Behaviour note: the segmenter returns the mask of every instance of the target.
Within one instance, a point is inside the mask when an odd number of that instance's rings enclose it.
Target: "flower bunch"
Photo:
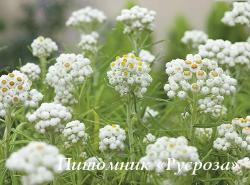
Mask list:
[[[232,167],[233,174],[234,173],[238,175],[242,175],[245,173],[243,172],[248,172],[250,169],[250,159],[249,157],[245,157],[237,161],[235,166]]]
[[[140,6],[135,6],[130,9],[123,9],[121,13],[122,14],[117,17],[117,21],[119,21],[123,22],[125,26],[124,31],[124,33],[130,34],[147,30],[151,32],[153,28],[153,24],[155,17],[156,12],[155,11],[151,11],[145,8],[139,7]]]
[[[65,107],[60,104],[52,103],[43,103],[37,110],[30,114],[27,114],[27,117],[30,122],[34,122],[36,123],[35,127],[40,133],[44,133],[51,130],[56,131],[61,128],[64,123],[69,121],[72,117],[71,113],[69,109]]]
[[[84,8],[73,12],[68,20],[67,19],[66,25],[69,26],[77,28],[84,29],[85,32],[85,29],[83,28],[90,27],[88,26],[94,27],[99,24],[104,22],[106,19],[106,17],[103,12],[97,9],[95,9],[91,7],[88,6]]]
[[[207,58],[213,60],[215,60],[218,64],[223,65],[225,65],[229,67],[233,67],[238,64],[245,65],[250,69],[250,43],[246,42],[237,42],[233,44],[229,41],[225,41],[220,39],[216,40],[209,39],[204,45],[200,45],[199,48],[199,53],[203,58]]]
[[[79,44],[78,44],[81,49],[81,50],[83,53],[84,54],[90,53],[92,54],[96,53],[97,49],[98,49],[97,46],[99,36],[97,32],[93,32],[90,34],[82,34],[81,36],[81,40]]]
[[[22,183],[25,185],[36,185],[44,183],[48,183],[54,179],[54,174],[58,174],[63,172],[66,168],[66,164],[65,157],[59,153],[59,150],[55,146],[49,145],[43,142],[38,142],[32,141],[26,146],[15,152],[11,154],[6,163],[6,167],[11,170],[21,172],[25,174],[22,178]]]
[[[132,92],[138,97],[142,97],[143,94],[147,91],[147,87],[149,86],[152,81],[152,79],[150,75],[149,76],[150,69],[147,63],[143,62],[141,58],[137,57],[132,53],[128,53],[130,54],[124,55],[121,57],[117,57],[116,60],[111,63],[111,70],[107,72],[108,79],[110,84],[115,87],[115,90],[119,92],[122,95],[129,94],[127,93]]]
[[[185,32],[183,38],[182,36],[181,42],[187,45],[191,45],[194,49],[198,48],[199,45],[204,44],[205,44],[208,39],[208,35],[202,31],[196,30],[190,30],[192,31],[187,31]]]
[[[25,106],[28,107],[34,108],[38,107],[40,102],[41,102],[43,98],[43,94],[42,94],[38,91],[36,89],[32,89],[31,92],[30,90],[27,98],[25,102],[24,103]]]
[[[167,168],[174,171],[177,171],[177,163],[182,163],[186,165],[186,168],[183,168],[180,173],[184,174],[191,170],[192,168],[192,164],[187,162],[198,162],[199,160],[199,156],[195,147],[189,146],[188,147],[188,142],[186,138],[181,136],[182,137],[174,138],[164,137],[158,138],[154,144],[149,144],[146,149],[146,156],[145,156],[140,159],[140,163],[144,164],[147,168],[149,171],[154,170],[159,173],[164,172]],[[174,159],[169,165],[169,158]]]
[[[139,56],[141,59],[143,61],[150,64],[151,63],[155,60],[155,56],[149,51],[145,50],[141,49],[143,50],[140,50]]]
[[[250,151],[250,116],[245,117],[247,118],[237,118],[233,119],[231,124],[223,124],[218,127],[217,126],[218,136],[219,136],[214,142],[214,143],[213,147],[218,150],[221,150],[226,151],[234,147],[248,151]]]
[[[36,91],[29,92],[31,91],[31,82],[26,75],[22,73],[19,71],[15,70],[7,75],[2,75],[0,78],[0,117],[4,117],[11,106],[16,105],[20,103],[22,103],[27,106],[30,105],[30,98]],[[36,103],[41,100],[41,96],[39,94],[39,98],[36,99]]]
[[[243,24],[249,26],[250,26],[250,2],[234,2],[233,5],[233,9],[230,11],[225,12],[223,19],[222,17],[222,22],[230,26],[235,26],[237,24]]]
[[[20,71],[28,76],[28,78],[32,81],[39,79],[40,73],[41,75],[41,70],[39,66],[40,65],[37,65],[33,63],[28,63],[26,64],[20,68]]]
[[[148,143],[146,144],[151,143],[152,143],[156,141],[156,136],[150,133],[148,133],[143,139],[143,143]]]
[[[31,45],[31,47],[33,55],[34,56],[41,58],[46,58],[50,56],[53,52],[58,50],[57,44],[53,41],[51,40],[53,39],[42,37],[44,36],[40,36],[34,40]]]
[[[200,55],[194,55],[188,54],[185,60],[179,59],[173,60],[166,64],[166,73],[169,75],[168,79],[168,83],[164,86],[164,90],[165,90],[169,98],[173,98],[177,96],[178,98],[183,99],[192,99],[194,93],[197,98],[197,100],[202,99],[207,97],[211,97],[213,99],[217,97],[223,98],[226,95],[230,95],[236,91],[236,87],[237,81],[224,73],[222,69],[218,67],[217,63],[214,61],[206,59],[202,59]],[[207,99],[200,101],[200,104],[204,104]],[[210,107],[205,104],[201,107]]]
[[[212,130],[213,132],[212,128],[195,128],[195,134],[201,137],[203,137],[210,138],[212,135]]]
[[[85,131],[85,127],[84,123],[79,122],[81,121],[76,120],[74,121],[70,121],[72,122],[67,123],[63,131],[62,132],[64,136],[66,139],[65,145],[68,147],[69,147],[76,143],[80,142],[81,144],[85,144],[87,140],[88,136],[88,135]]]
[[[54,65],[50,67],[46,76],[46,81],[49,85],[55,89],[55,95],[56,93],[55,99],[54,97],[55,102],[65,104],[74,104],[76,101],[73,94],[76,86],[83,83],[86,79],[88,77],[93,73],[92,69],[90,65],[90,60],[82,55],[78,54],[79,55],[73,54],[62,54],[55,60],[57,61]]]
[[[99,145],[99,149],[102,151],[109,149],[112,150],[116,150],[118,149],[123,150],[125,146],[124,147],[124,142],[126,138],[125,130],[120,127],[119,125],[114,124],[112,125],[107,125],[99,130],[99,138],[100,140]]]

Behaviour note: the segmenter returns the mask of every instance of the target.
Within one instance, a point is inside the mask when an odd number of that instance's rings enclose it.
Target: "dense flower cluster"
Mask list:
[[[74,121],[70,121],[72,122],[67,123],[62,133],[67,140],[65,143],[66,146],[68,147],[76,143],[80,142],[81,144],[85,144],[87,140],[88,136],[88,135],[85,131],[85,127],[84,123],[79,122],[81,121],[76,120]]]
[[[41,70],[39,66],[40,65],[37,65],[33,63],[28,63],[26,64],[20,68],[20,71],[28,76],[28,78],[32,81],[39,79],[39,76],[41,72]]]
[[[245,150],[249,152],[250,150],[250,116],[245,117],[247,118],[239,118],[233,119],[231,124],[223,124],[221,125],[217,128],[218,134],[219,137],[214,141],[214,145],[213,145],[215,149],[220,150],[226,151],[230,149],[231,148],[236,147]]]
[[[55,60],[57,61],[54,65],[50,67],[46,76],[46,79],[47,83],[55,89],[55,95],[56,93],[55,99],[54,97],[55,102],[65,104],[63,105],[70,104],[74,104],[76,101],[73,94],[76,86],[83,83],[86,79],[88,77],[93,73],[92,69],[90,65],[90,60],[82,55],[78,54],[79,55],[73,54],[62,54]]]
[[[27,115],[27,117],[30,122],[34,122],[36,123],[35,127],[40,133],[44,133],[49,130],[53,130],[52,129],[56,131],[61,128],[61,127],[65,122],[70,121],[70,120],[72,117],[71,113],[69,109],[65,107],[60,104],[52,103],[43,103],[37,110],[32,113]]]
[[[199,45],[204,44],[205,44],[208,39],[208,35],[202,31],[196,30],[192,30],[190,31],[186,31],[184,34],[184,35],[181,40],[182,42],[183,43],[187,45],[191,45],[192,47],[196,49]]]
[[[230,26],[235,26],[237,24],[243,24],[249,26],[250,26],[250,2],[234,2],[233,4],[233,8],[232,10],[225,13],[223,19],[222,17],[222,22]]]
[[[128,54],[121,57],[117,57],[115,61],[111,63],[111,70],[107,72],[108,79],[110,84],[115,87],[115,90],[119,92],[122,95],[128,94],[129,92],[133,92],[138,97],[142,97],[143,94],[147,91],[147,87],[149,86],[152,81],[152,79],[150,75],[149,76],[150,69],[147,63],[143,62],[140,57],[136,57],[132,52]]]
[[[140,57],[142,61],[149,63],[151,63],[155,60],[155,56],[149,51],[145,50],[141,50],[139,54],[139,58]]]
[[[82,34],[80,44],[79,42],[79,47],[80,47],[82,52],[84,53],[82,54],[91,53],[96,53],[97,49],[98,49],[97,46],[99,36],[97,32],[93,32],[90,34]]]
[[[45,38],[42,36],[40,36],[34,40],[31,45],[32,51],[34,56],[41,58],[46,58],[50,56],[53,52],[58,50],[57,44],[49,38]]]
[[[250,168],[250,158],[248,157],[244,157],[244,158],[237,161],[235,166],[232,167],[233,174],[234,173],[238,175],[243,175],[245,171],[246,172],[249,172]]]
[[[184,163],[186,167],[182,169],[180,173],[184,174],[191,170],[192,168],[192,164],[187,162],[198,162],[199,160],[199,156],[195,147],[189,146],[188,147],[188,142],[186,138],[184,137],[173,138],[165,137],[160,137],[162,138],[158,138],[154,144],[149,144],[146,149],[146,156],[140,159],[140,162],[144,164],[147,168],[149,170],[154,170],[159,173],[165,171],[169,165],[170,169],[174,171],[177,171],[177,163]],[[176,159],[173,161],[171,161],[171,164],[168,164],[168,160],[169,158]]]
[[[108,125],[103,128],[100,129],[99,133],[99,137],[100,141],[99,144],[99,148],[101,151],[108,150],[106,149],[114,150],[118,149],[123,150],[125,146],[124,147],[124,142],[126,138],[125,130],[120,127],[119,125],[114,124],[112,125]]]
[[[156,12],[154,11],[149,11],[148,9],[137,6],[135,6],[130,9],[123,9],[121,13],[122,14],[117,17],[117,21],[119,21],[123,22],[125,26],[124,31],[124,33],[126,33],[130,34],[136,32],[147,30],[150,30],[150,32],[153,28],[153,24],[155,17]]]
[[[31,93],[31,82],[26,75],[22,73],[19,71],[15,70],[7,75],[2,75],[0,78],[0,117],[4,117],[11,106],[16,105],[21,103],[27,106],[32,106],[34,104],[30,102],[32,98],[31,97],[35,98],[35,104],[39,102],[41,99],[40,93],[36,99],[33,95],[37,94],[35,90],[34,89]]]
[[[237,42],[233,44],[229,41],[225,41],[220,39],[216,40],[209,39],[204,45],[200,45],[199,48],[199,53],[203,58],[207,58],[213,60],[215,60],[218,64],[223,65],[225,65],[229,67],[233,67],[238,64],[246,65],[250,70],[250,43],[246,42]]]
[[[146,108],[143,118],[143,122],[145,122],[149,119],[148,118],[154,117],[153,118],[157,116],[159,113],[159,112],[149,107],[146,107]]]
[[[94,25],[102,23],[106,20],[106,17],[103,12],[97,9],[95,9],[91,7],[88,6],[84,8],[73,12],[69,19],[67,20],[66,25],[69,26],[80,28],[87,26],[85,27],[87,27],[91,25]]]
[[[213,108],[209,104],[219,97],[223,99],[223,96],[232,94],[236,91],[236,87],[237,81],[224,73],[224,71],[220,68],[218,66],[216,62],[208,59],[202,59],[200,55],[194,55],[188,54],[185,60],[179,59],[173,60],[166,64],[166,73],[169,75],[168,82],[164,87],[164,91],[165,90],[169,98],[177,97],[181,99],[184,99],[189,97],[192,98],[192,94],[200,95],[198,99],[202,99],[208,97],[213,99],[205,99],[199,101],[200,107],[204,109],[202,111],[206,112],[217,113],[218,106],[216,106],[216,110],[205,110],[205,108]],[[220,101],[215,102],[219,103]],[[221,112],[222,108],[219,112]]]
[[[32,89],[31,92],[30,90],[27,98],[25,102],[24,103],[25,106],[28,107],[34,108],[38,107],[40,102],[42,101],[43,97],[43,96],[40,92],[35,89]]]
[[[58,174],[62,172],[66,169],[66,164],[65,157],[59,153],[59,150],[54,146],[41,142],[35,142],[33,141],[27,145],[16,152],[12,153],[8,160],[6,162],[6,167],[11,170],[21,172],[25,174],[22,178],[22,185],[36,185],[51,182],[54,178],[54,174]]]

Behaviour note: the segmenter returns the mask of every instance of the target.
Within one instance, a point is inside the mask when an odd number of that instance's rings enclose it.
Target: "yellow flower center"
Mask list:
[[[199,66],[197,64],[193,63],[191,66],[192,69],[195,69]]]

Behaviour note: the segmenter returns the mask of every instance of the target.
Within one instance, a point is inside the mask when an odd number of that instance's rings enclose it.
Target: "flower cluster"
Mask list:
[[[62,133],[67,140],[65,143],[66,146],[69,147],[73,144],[80,142],[81,144],[85,144],[87,140],[88,136],[86,132],[85,131],[85,127],[84,123],[79,122],[81,121],[76,120],[74,121],[70,121],[72,122],[67,123]]]
[[[69,19],[67,20],[66,25],[69,26],[79,28],[83,28],[91,26],[97,25],[104,22],[106,19],[106,17],[103,12],[97,9],[95,9],[93,8],[88,6],[84,8],[73,12]]]
[[[225,65],[229,67],[233,67],[238,64],[240,64],[244,65],[245,64],[250,70],[250,43],[246,42],[237,42],[233,44],[229,41],[225,41],[220,39],[216,40],[209,39],[204,45],[200,45],[199,48],[199,53],[203,58],[207,58],[213,60],[215,60],[218,64],[223,65]]]
[[[222,22],[230,26],[235,26],[237,24],[243,24],[249,26],[250,26],[250,2],[234,2],[233,5],[233,9],[231,11],[225,12],[223,19],[222,17]]]
[[[108,150],[106,149],[114,150],[118,149],[123,150],[125,146],[124,147],[124,142],[126,138],[125,130],[120,127],[119,125],[114,124],[112,125],[108,125],[103,128],[102,127],[99,131],[99,137],[100,141],[99,144],[99,148],[101,151]]]
[[[30,90],[27,98],[25,102],[24,103],[25,106],[28,107],[34,108],[38,107],[40,102],[42,101],[43,97],[43,96],[40,92],[35,89],[32,89],[31,92]]]
[[[27,117],[30,122],[34,122],[36,123],[35,127],[40,133],[44,133],[47,131],[52,130],[52,129],[56,131],[61,128],[63,124],[71,119],[72,117],[70,110],[60,104],[52,103],[43,103],[37,110],[32,113],[27,115]]]
[[[122,14],[117,17],[117,21],[119,21],[123,22],[125,26],[124,31],[124,33],[128,33],[129,34],[147,30],[151,31],[153,28],[153,24],[155,17],[156,12],[154,11],[149,11],[148,9],[137,6],[135,6],[130,9],[123,9],[121,13]]]
[[[250,158],[248,157],[244,157],[244,158],[237,161],[235,166],[232,167],[233,174],[234,173],[238,175],[242,175],[245,173],[243,172],[248,172],[250,169]]]
[[[92,69],[90,65],[90,61],[88,58],[84,58],[84,56],[79,54],[78,55],[74,54],[62,54],[55,60],[57,61],[54,65],[50,67],[46,76],[46,82],[55,89],[55,95],[56,93],[55,99],[54,97],[55,102],[65,104],[63,105],[70,104],[74,104],[76,101],[73,94],[76,86],[83,83],[86,79],[88,77],[93,73]]]
[[[155,60],[155,56],[150,52],[146,50],[141,50],[139,54],[139,56],[143,62],[146,62],[150,64],[151,63]]]
[[[81,49],[81,51],[82,51],[84,55],[88,53],[94,54],[95,53],[96,53],[98,48],[97,47],[98,40],[99,36],[97,32],[93,32],[90,34],[82,34],[80,43],[78,44]]]
[[[181,40],[182,42],[183,43],[187,45],[191,45],[194,49],[198,48],[199,45],[204,44],[205,44],[208,39],[208,35],[202,31],[196,30],[192,30],[190,31],[186,31],[184,34],[184,35]]]
[[[26,75],[22,73],[19,71],[15,70],[7,75],[2,75],[0,78],[0,117],[4,117],[11,106],[16,105],[22,103],[26,105],[30,105],[30,97],[33,95],[35,91],[30,92],[31,90],[31,82]],[[41,100],[40,95],[36,102],[37,103]]]
[[[127,93],[132,92],[138,97],[142,97],[143,94],[147,91],[147,87],[149,86],[152,81],[152,79],[150,75],[149,76],[150,69],[147,63],[143,62],[141,58],[137,57],[132,53],[128,53],[130,54],[124,55],[121,57],[117,57],[115,61],[111,63],[111,70],[107,72],[108,79],[110,84],[115,87],[115,90],[119,92],[122,95],[129,94]]]
[[[209,113],[214,117],[219,117],[221,115],[225,115],[227,112],[227,108],[222,104],[224,99],[224,97],[222,96],[215,96],[211,97],[206,97],[203,99],[198,100],[198,104],[201,112],[208,114]]]
[[[191,98],[193,94],[199,95],[198,98],[201,99],[208,97],[211,97],[210,102],[209,99],[200,100],[199,104],[202,104],[203,110],[205,113],[205,108],[213,108],[207,103],[209,103],[218,97],[223,98],[223,96],[232,94],[236,91],[236,87],[237,81],[226,74],[224,72],[221,68],[219,68],[216,62],[208,59],[202,59],[200,55],[194,55],[188,54],[185,60],[179,59],[173,60],[166,64],[166,73],[169,75],[168,82],[164,87],[164,91],[165,90],[169,98],[179,97],[180,99]],[[217,113],[219,110],[208,110],[207,112]],[[221,101],[216,101],[217,104]]]
[[[217,126],[218,135],[219,137],[214,141],[214,145],[213,145],[215,149],[220,150],[226,151],[233,147],[236,147],[245,150],[249,152],[250,150],[250,116],[245,117],[247,118],[239,118],[233,119],[231,124],[223,124],[218,127]]]
[[[39,76],[41,72],[41,70],[39,66],[33,63],[28,63],[26,64],[20,68],[20,71],[28,76],[28,78],[32,81],[39,79]]]
[[[159,113],[159,112],[149,107],[146,107],[146,108],[143,118],[143,122],[145,122],[149,119],[148,118],[154,117],[153,118],[157,116]]]
[[[31,45],[32,51],[34,56],[41,58],[46,58],[50,56],[53,52],[58,50],[58,48],[56,44],[53,40],[49,38],[45,38],[42,36],[40,36],[34,40]]]
[[[65,157],[59,153],[59,151],[56,147],[42,142],[37,142],[33,141],[18,151],[11,154],[11,156],[7,159],[6,163],[6,167],[11,170],[21,172],[25,174],[22,178],[22,183],[25,185],[36,185],[51,182],[54,178],[54,174],[58,174],[62,172],[66,169],[66,164]]]
[[[180,173],[184,174],[191,170],[192,168],[192,164],[187,162],[198,162],[199,160],[199,156],[195,147],[189,146],[188,147],[188,142],[186,138],[184,137],[173,138],[165,137],[160,137],[162,138],[158,138],[154,144],[149,144],[146,149],[146,156],[145,156],[140,159],[140,163],[144,164],[147,168],[149,170],[154,170],[159,173],[164,172],[168,167],[169,165],[170,169],[170,170],[177,171],[177,163],[181,163],[185,164],[186,167],[182,169]],[[168,163],[169,158],[175,159],[169,164]]]

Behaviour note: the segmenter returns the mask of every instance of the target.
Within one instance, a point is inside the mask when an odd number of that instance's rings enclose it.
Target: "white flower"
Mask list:
[[[69,19],[67,20],[66,25],[78,28],[84,28],[90,26],[91,26],[102,23],[106,20],[106,17],[103,12],[97,9],[95,9],[91,7],[88,6],[84,8],[73,12]]]
[[[149,119],[148,118],[154,117],[153,118],[157,116],[159,113],[159,112],[149,107],[146,107],[146,108],[143,118],[143,122],[145,122]]]
[[[214,142],[214,148],[218,150],[222,150],[226,151],[229,149],[237,148],[242,150],[245,151],[250,151],[250,116],[245,117],[247,118],[236,118],[232,120],[232,124],[223,124],[218,127],[217,128],[218,134],[218,138]]]
[[[66,169],[66,161],[64,156],[60,154],[58,149],[55,146],[49,145],[43,142],[39,142],[32,141],[28,145],[13,153],[11,155],[6,162],[6,167],[11,170],[21,172],[25,174],[22,178],[22,185],[36,185],[51,182],[54,178],[54,174],[58,174],[62,172]]]
[[[39,57],[39,58],[43,57],[46,58],[50,56],[53,52],[58,50],[58,48],[55,42],[53,41],[49,38],[45,38],[42,36],[40,36],[34,40],[33,41],[31,45],[32,50],[33,54],[33,56]]]
[[[121,13],[116,19],[118,21],[119,21],[123,22],[125,26],[124,31],[124,33],[129,33],[127,34],[133,33],[137,33],[135,32],[147,30],[152,31],[154,25],[153,24],[155,17],[156,12],[154,11],[149,11],[148,9],[137,6],[135,6],[130,9],[123,9]]]
[[[88,137],[88,135],[85,131],[85,127],[84,123],[79,122],[81,121],[75,120],[77,121],[72,121],[66,124],[66,125],[62,133],[67,140],[65,143],[66,146],[69,147],[73,144],[80,142],[81,144],[85,144]]]
[[[233,5],[233,9],[230,11],[225,12],[223,19],[222,17],[222,22],[230,26],[235,26],[237,24],[241,24],[245,25],[250,26],[250,2],[234,2]]]
[[[248,173],[250,169],[250,159],[249,157],[245,157],[241,159],[236,162],[235,166],[232,167],[233,174],[234,173],[237,175],[243,175],[245,171],[247,173]]]
[[[97,47],[98,40],[99,36],[97,32],[93,32],[90,34],[82,34],[81,36],[81,40],[79,44],[78,44],[81,49],[81,51],[84,53],[82,54],[92,53],[92,54],[96,53],[98,48]]]
[[[65,107],[60,104],[52,103],[43,103],[37,110],[32,113],[27,115],[28,120],[31,122],[35,122],[36,123],[35,127],[40,133],[44,133],[47,131],[52,129],[56,131],[62,127],[60,126],[64,124],[64,123],[69,121],[72,117],[71,112]]]
[[[143,139],[143,143],[148,143],[146,144],[151,143],[155,142],[156,138],[156,136],[152,135],[154,134],[148,133]]]
[[[61,103],[65,105],[69,104],[70,105],[76,103],[76,102],[75,98],[73,94],[77,86],[85,82],[86,78],[90,76],[93,72],[91,67],[90,64],[90,60],[82,55],[78,54],[79,55],[73,54],[62,54],[56,59],[56,63],[52,66],[50,67],[46,76],[46,81],[49,85],[55,89],[55,93],[56,95],[54,99],[56,103]]]
[[[114,124],[112,125],[108,125],[103,128],[102,127],[99,131],[99,138],[100,140],[99,145],[99,149],[102,151],[109,149],[112,150],[118,150],[116,149],[124,150],[124,142],[126,138],[125,130],[119,127],[121,126]]]
[[[26,106],[30,106],[30,99],[32,95],[34,95],[35,90],[31,90],[31,82],[26,75],[20,72],[15,70],[7,75],[2,75],[0,78],[0,117],[4,117],[9,109],[13,106],[20,105],[18,104],[23,104]],[[39,98],[37,98],[35,103],[38,104],[41,99],[41,97],[39,93]]]
[[[149,144],[146,149],[146,156],[145,156],[140,159],[140,163],[144,164],[147,168],[149,171],[154,170],[159,173],[164,172],[168,167],[168,163],[170,158],[173,159],[169,165],[170,169],[170,170],[177,171],[177,163],[181,163],[186,164],[184,165],[188,167],[182,169],[179,175],[184,174],[185,174],[192,169],[192,164],[187,162],[199,162],[199,156],[197,152],[197,148],[190,146],[188,146],[188,142],[186,138],[184,137],[173,138],[165,137],[160,137],[162,138],[158,138],[154,144]]]
[[[39,106],[39,104],[43,98],[43,96],[40,92],[35,89],[32,89],[29,93],[27,100],[25,102],[25,106],[28,107],[35,108]]]
[[[190,31],[186,31],[184,34],[184,35],[181,40],[184,44],[188,45],[190,44],[194,49],[198,48],[199,45],[204,44],[205,44],[208,38],[208,35],[202,31],[196,30],[192,30]]]
[[[178,59],[170,61],[166,65],[166,72],[168,76],[168,83],[164,86],[164,90],[165,90],[169,98],[180,97],[178,98],[183,99],[192,98],[192,95],[199,96],[200,99],[198,100],[199,106],[201,111],[207,113],[212,113],[212,115],[217,116],[225,113],[225,108],[222,104],[225,95],[229,95],[235,93],[237,81],[233,78],[228,75],[220,68],[218,66],[216,62],[211,60],[206,59],[202,59],[200,55],[194,55],[188,54],[186,60]]]
[[[133,92],[138,97],[142,97],[143,94],[147,91],[147,87],[149,86],[152,81],[152,79],[150,75],[149,74],[150,69],[147,63],[143,62],[140,58],[131,53],[127,54],[122,57],[117,57],[115,61],[111,63],[111,70],[107,72],[108,79],[110,84],[115,87],[115,90],[119,92],[122,95],[128,94],[129,92]]]
[[[139,58],[140,57],[142,61],[149,63],[151,63],[155,60],[155,56],[151,54],[152,53],[146,50],[141,50],[139,54]]]
[[[28,63],[26,64],[20,68],[20,71],[28,76],[28,78],[32,81],[39,79],[40,73],[41,73],[41,69],[40,69],[39,65],[37,65],[32,63]]]

